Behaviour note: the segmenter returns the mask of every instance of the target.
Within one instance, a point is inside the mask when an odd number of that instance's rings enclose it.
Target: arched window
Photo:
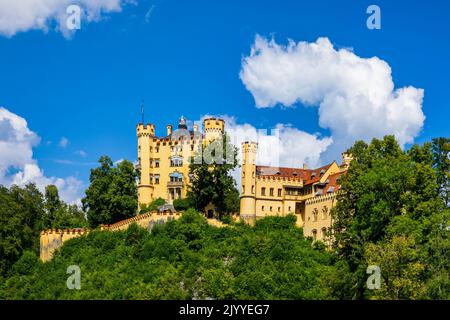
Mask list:
[[[321,235],[322,239],[326,239],[327,235],[327,230],[325,227],[321,229],[321,233],[322,233]]]
[[[313,221],[317,221],[318,215],[318,209],[316,208],[315,207],[312,213],[313,215]]]
[[[313,240],[317,240],[317,231],[318,230],[314,229],[313,228],[312,233]]]
[[[327,206],[324,206],[322,209],[322,219],[325,219],[323,220],[327,219],[328,215],[328,211],[329,211]]]

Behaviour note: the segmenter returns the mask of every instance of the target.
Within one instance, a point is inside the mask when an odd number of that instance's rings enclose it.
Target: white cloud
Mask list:
[[[88,155],[87,154],[84,150],[76,150],[75,153],[77,155],[84,158]]]
[[[334,143],[328,151],[333,150],[334,156],[359,139],[368,140],[374,137],[381,137],[387,134],[394,134],[401,145],[412,143],[415,137],[419,134],[425,119],[422,109],[424,91],[410,86],[398,89],[394,89],[390,65],[377,57],[361,58],[349,49],[336,50],[327,38],[320,38],[314,43],[290,41],[286,46],[277,44],[273,39],[269,41],[257,35],[249,56],[243,58],[240,78],[255,99],[256,107],[261,108],[274,107],[277,103],[289,107],[299,102],[307,106],[319,106],[319,125],[331,131]]]
[[[49,177],[45,176],[43,170],[39,167],[37,162],[33,157],[33,153],[32,148],[38,144],[40,139],[34,132],[29,129],[25,119],[9,111],[3,107],[0,107],[0,184],[8,186],[15,184],[22,186],[33,181],[42,192],[48,184],[55,184],[58,188],[62,199],[70,203],[80,203],[80,200],[83,186],[81,181],[72,176],[65,178]]]
[[[61,138],[58,145],[62,148],[66,148],[69,143],[69,140],[65,137],[61,137]]]
[[[75,4],[80,6],[82,13],[82,24],[85,22],[98,22],[105,14],[113,12],[120,12],[124,4],[129,3],[136,3],[135,1],[125,0],[0,0],[0,34],[10,37],[20,32],[25,32],[31,30],[42,30],[46,32],[54,26],[66,36],[70,35],[72,31],[67,29],[66,24],[68,17],[66,10],[69,5]]]
[[[317,167],[323,164],[321,160],[321,156],[333,142],[332,138],[328,137],[322,137],[318,134],[311,134],[293,127],[289,124],[278,123],[274,128],[269,129],[257,128],[247,123],[239,124],[234,117],[226,115],[217,116],[225,120],[225,129],[231,139],[231,142],[239,148],[238,157],[240,164],[242,160],[241,143],[247,141],[258,142],[257,164],[284,167],[297,167],[301,168],[305,162],[310,167]],[[239,168],[232,173],[236,181],[240,181],[241,169]],[[202,117],[201,123],[204,118],[211,117],[211,115],[206,115]]]

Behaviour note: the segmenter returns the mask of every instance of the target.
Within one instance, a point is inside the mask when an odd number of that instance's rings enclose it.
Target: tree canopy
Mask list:
[[[86,212],[89,223],[93,228],[101,224],[110,224],[136,215],[138,206],[136,181],[138,174],[131,162],[125,160],[114,166],[112,160],[107,156],[102,156],[99,160],[100,166],[91,170],[90,177],[90,184],[86,192],[86,197],[82,199],[83,208]]]

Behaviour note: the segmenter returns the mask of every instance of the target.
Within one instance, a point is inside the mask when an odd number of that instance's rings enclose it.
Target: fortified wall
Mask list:
[[[77,229],[51,229],[42,231],[40,235],[40,259],[44,262],[51,260],[55,251],[62,246],[65,241],[79,237],[90,232],[90,229],[79,228]],[[180,218],[182,214],[181,212],[171,213],[162,213],[154,211],[129,218],[110,225],[102,225],[100,230],[113,231],[122,231],[127,229],[132,223],[136,223],[137,225],[150,231],[155,224],[162,224],[174,219]],[[207,219],[209,224],[216,227],[221,227],[225,226],[222,222],[215,219]],[[238,219],[234,216],[234,220]]]
[[[64,242],[74,238],[76,238],[89,233],[89,229],[80,228],[76,229],[50,229],[42,231],[40,235],[40,259],[44,262],[51,260],[55,251],[62,246]],[[168,213],[150,212],[127,219],[118,222],[110,225],[102,225],[100,230],[117,231],[126,230],[132,223],[136,223],[137,225],[150,231],[155,224],[161,224],[174,219],[178,219],[181,215],[181,213]]]

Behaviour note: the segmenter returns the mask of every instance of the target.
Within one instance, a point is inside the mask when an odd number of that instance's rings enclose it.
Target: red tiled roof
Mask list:
[[[313,183],[319,181],[321,177],[320,173],[322,169],[326,172],[332,163],[329,164],[316,169],[306,169],[296,168],[280,167],[260,166],[256,166],[257,176],[271,176],[291,178],[295,178],[304,180],[305,185]],[[316,176],[312,177],[314,172]]]
[[[338,183],[338,179],[344,174],[346,174],[347,171],[342,171],[344,172],[340,172],[330,175],[328,178],[328,182],[326,185],[326,186],[323,191],[323,194],[326,194],[330,188],[331,187],[333,187],[335,189],[331,192],[336,192],[340,189],[341,185]]]

